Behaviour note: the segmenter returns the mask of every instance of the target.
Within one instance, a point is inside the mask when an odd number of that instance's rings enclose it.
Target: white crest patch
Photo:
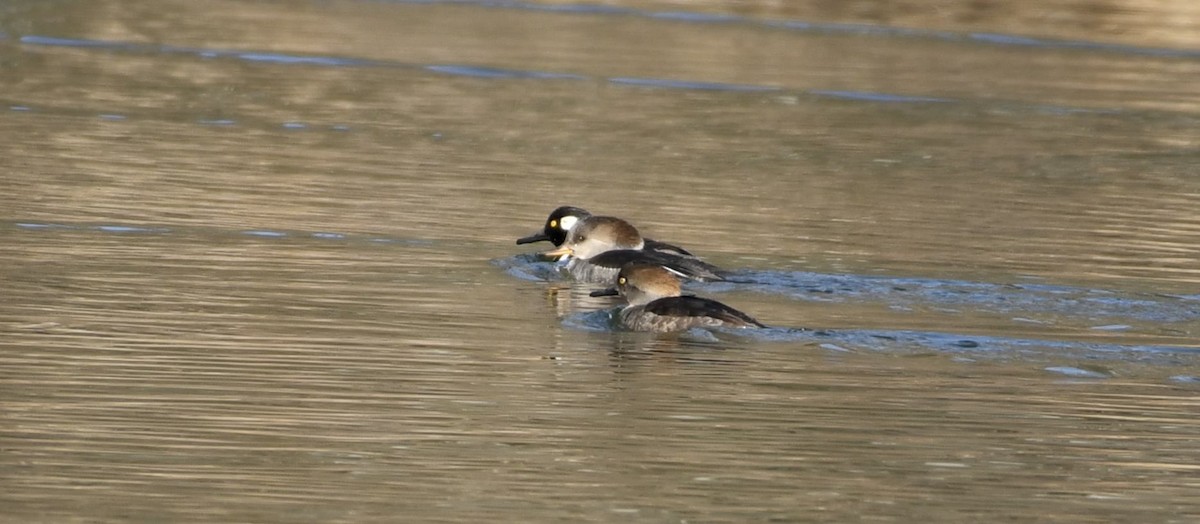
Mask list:
[[[578,217],[572,216],[564,216],[560,221],[559,228],[565,231],[570,231],[575,225],[579,221]]]

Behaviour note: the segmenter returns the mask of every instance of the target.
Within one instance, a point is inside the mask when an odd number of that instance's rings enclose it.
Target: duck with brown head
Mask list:
[[[591,216],[581,221],[572,228],[562,246],[543,255],[553,257],[568,257],[567,270],[575,280],[598,283],[613,283],[623,266],[636,263],[664,266],[687,278],[710,281],[724,280],[721,270],[694,257],[659,251],[644,250],[645,242],[636,228],[622,219],[608,216]]]
[[[618,313],[618,321],[622,327],[635,331],[666,332],[679,331],[699,327],[761,328],[765,326],[750,316],[715,300],[681,294],[680,282],[673,273],[658,265],[630,264],[621,269],[614,287],[592,292],[591,296],[621,295],[629,304]]]

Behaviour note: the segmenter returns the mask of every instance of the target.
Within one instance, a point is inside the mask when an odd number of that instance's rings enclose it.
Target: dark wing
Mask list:
[[[680,296],[656,299],[645,306],[645,311],[658,315],[680,317],[708,317],[717,319],[735,326],[767,327],[746,314],[715,300],[693,296]]]
[[[609,268],[619,269],[628,264],[638,263],[653,264],[657,263],[654,258],[642,251],[634,250],[613,250],[604,252],[588,260],[588,262],[594,265]]]
[[[692,257],[696,256],[681,247],[671,244],[650,239],[644,239],[644,249],[646,250],[655,251]]]
[[[629,264],[646,264],[662,266],[681,276],[695,280],[710,281],[724,280],[718,268],[694,258],[684,257],[661,252],[638,250],[614,250],[601,253],[587,261],[592,264],[598,266],[619,269]]]
[[[690,278],[705,281],[724,281],[723,270],[694,257],[675,255],[667,252],[651,251],[644,252],[657,264]]]

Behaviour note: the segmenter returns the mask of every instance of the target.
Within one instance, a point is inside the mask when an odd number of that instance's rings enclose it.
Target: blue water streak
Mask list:
[[[119,50],[141,50],[148,49],[150,46],[139,44],[109,41],[86,39],[79,39],[52,37],[33,35],[20,36],[19,42],[24,44],[61,47],[100,48]]]
[[[1049,39],[992,33],[977,32],[965,35],[964,39],[995,45],[1090,51],[1171,58],[1200,58],[1200,50],[1194,50],[1163,48],[1153,48],[1119,44],[1074,40]]]
[[[607,79],[612,83],[617,84],[662,88],[692,90],[743,92],[757,92],[780,91],[779,87],[745,84],[738,84],[661,79],[628,77],[615,77]]]
[[[426,70],[444,74],[482,78],[518,78],[551,79],[583,80],[588,77],[580,75],[565,73],[519,70],[478,66],[448,64],[440,65],[425,65]]]
[[[264,62],[282,64],[290,64],[346,67],[366,67],[382,65],[380,62],[368,60],[320,56],[302,56],[273,53],[245,52],[237,53],[231,52],[228,56],[233,56],[240,59],[253,62]]]
[[[288,236],[287,233],[277,231],[265,230],[247,230],[242,232],[243,234],[251,236],[273,238],[280,238]]]
[[[19,40],[22,44],[43,46],[106,49],[114,51],[193,55],[205,58],[232,58],[252,62],[260,62],[289,65],[310,65],[331,67],[373,67],[401,65],[371,60],[325,56],[294,55],[279,53],[204,49],[166,45],[146,44],[128,42],[26,35]]]
[[[655,19],[677,21],[693,23],[737,23],[746,22],[745,18],[737,15],[682,11],[648,12],[648,16]]]
[[[97,230],[114,233],[160,233],[169,232],[171,229],[163,228],[143,227],[133,226],[103,225],[95,227]]]
[[[17,227],[28,229],[76,229],[76,227],[62,224],[42,223],[15,223]]]
[[[859,101],[895,103],[943,103],[954,102],[954,99],[935,97],[913,96],[892,94],[875,92],[869,92],[845,90],[811,90],[807,92],[815,95]]]

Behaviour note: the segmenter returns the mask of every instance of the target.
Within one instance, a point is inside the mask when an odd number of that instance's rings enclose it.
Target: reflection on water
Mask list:
[[[11,2],[0,8],[0,242],[0,333],[0,457],[5,515],[15,520],[368,521],[422,520],[657,521],[833,520],[951,521],[999,515],[1027,521],[1185,521],[1195,516],[1200,360],[1200,184],[1195,177],[1200,108],[1194,7],[1138,3],[854,4],[675,2],[341,2],[320,3]],[[611,330],[612,299],[595,297],[514,242],[564,203],[622,216],[735,272],[729,283],[691,284],[691,291],[730,302],[771,326],[763,331],[697,331],[665,336]]]

